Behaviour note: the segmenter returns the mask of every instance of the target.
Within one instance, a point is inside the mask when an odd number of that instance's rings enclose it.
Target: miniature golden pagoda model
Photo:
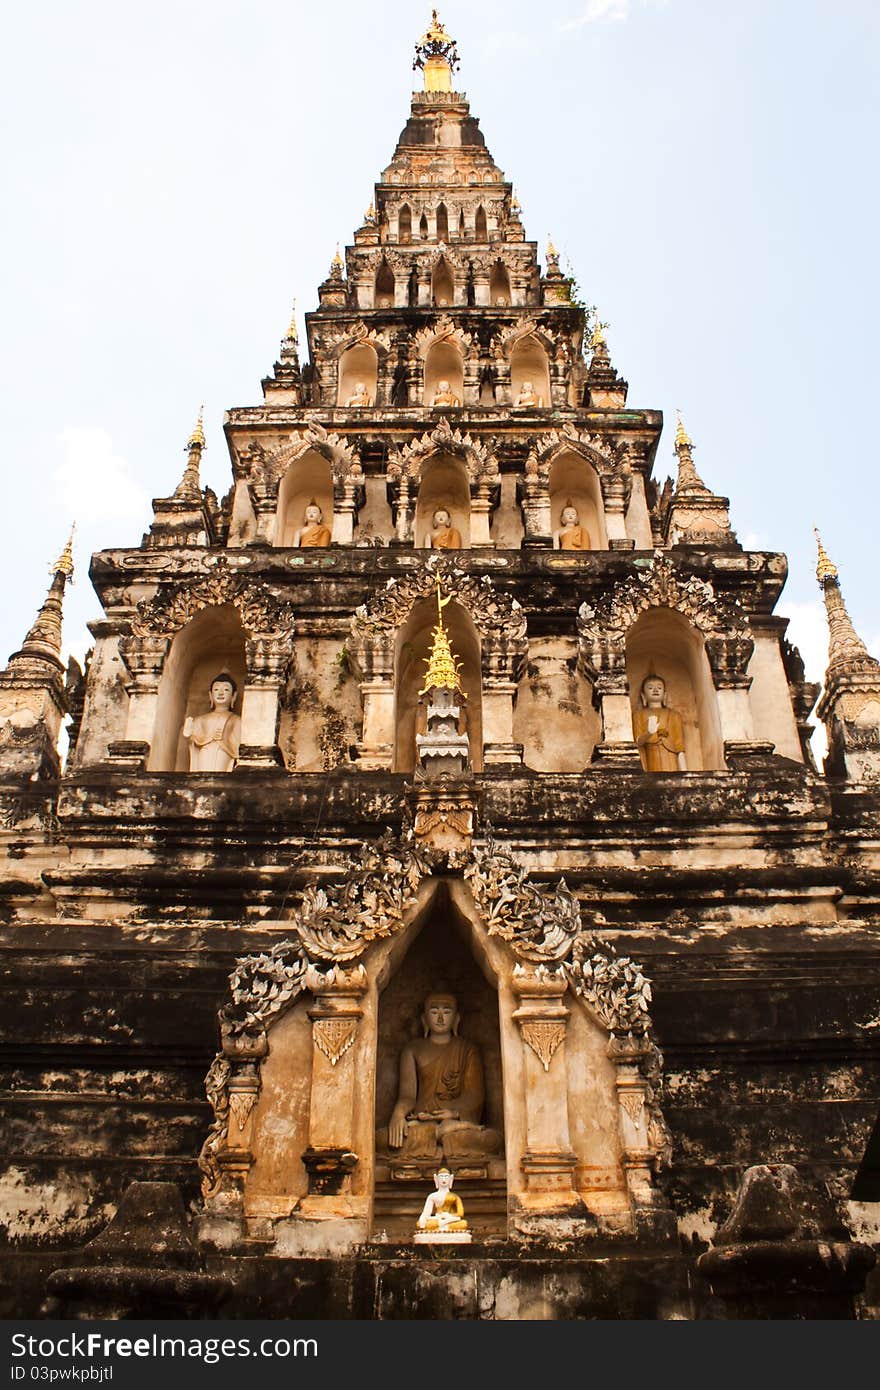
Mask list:
[[[551,242],[544,262],[463,93],[454,89],[457,49],[436,13],[415,52],[424,83],[352,242],[332,258],[301,344],[292,321],[260,400],[224,416],[232,485],[221,501],[199,481],[210,420],[191,433],[180,486],[157,500],[141,546],[95,553],[89,571],[102,608],[85,672],[61,664],[61,606],[72,563],[65,551],[38,619],[0,676],[1,944],[10,990],[3,1015],[7,1316],[36,1316],[48,1292],[64,1314],[130,1316],[161,1312],[167,1261],[193,1315],[493,1317],[837,1317],[878,1306],[867,1278],[880,1184],[878,973],[880,917],[880,668],[852,628],[833,565],[819,552],[832,643],[821,714],[831,747],[823,774],[810,754],[810,714],[817,696],[775,610],[787,573],[783,554],[743,550],[682,422],[662,451],[677,479],[657,486],[661,413],[634,405],[610,355],[608,329],[576,299]],[[424,1276],[430,1248],[465,1209],[476,1236]],[[72,717],[63,773],[56,748],[64,712]]]

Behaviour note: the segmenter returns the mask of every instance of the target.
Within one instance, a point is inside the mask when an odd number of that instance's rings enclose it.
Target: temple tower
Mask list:
[[[9,1162],[39,1193],[39,1238],[67,1243],[92,1233],[132,1179],[180,1184],[201,1258],[235,1282],[244,1261],[297,1258],[297,1278],[327,1314],[394,1315],[421,1295],[411,1235],[438,1165],[452,1168],[474,1240],[460,1249],[477,1292],[462,1317],[504,1305],[530,1317],[548,1261],[554,1261],[555,1316],[719,1316],[695,1257],[722,1228],[738,1250],[722,1301],[749,1285],[746,1225],[725,1223],[746,1169],[774,1169],[743,1189],[752,1204],[780,1164],[823,1197],[810,1239],[841,1242],[854,1179],[872,1191],[868,1140],[878,1109],[876,964],[880,921],[875,764],[880,708],[877,666],[852,630],[830,561],[819,564],[833,642],[821,713],[832,740],[825,776],[812,763],[809,717],[817,695],[775,609],[787,573],[783,554],[744,550],[681,418],[662,456],[675,462],[676,480],[657,481],[662,413],[632,404],[596,314],[579,300],[551,242],[542,255],[455,79],[459,54],[435,13],[414,57],[424,83],[350,244],[334,253],[300,345],[292,318],[259,402],[226,412],[231,488],[220,500],[200,480],[209,429],[199,415],[174,494],[157,500],[141,546],[97,552],[89,571],[102,606],[85,682],[62,688],[60,602],[71,567],[63,556],[35,628],[0,678],[0,717],[26,707],[40,728],[40,758],[19,763],[1,749],[3,948],[22,985],[7,1056],[18,1147]],[[64,772],[50,753],[67,703],[75,718]],[[405,1244],[398,1305],[380,1273]],[[279,1281],[267,1279],[263,1313],[289,1316]],[[41,1021],[64,999],[50,1047]],[[831,1292],[852,1312],[852,1289],[842,1278]],[[807,1247],[773,1228],[794,1261]],[[66,1128],[51,1128],[62,1094]]]

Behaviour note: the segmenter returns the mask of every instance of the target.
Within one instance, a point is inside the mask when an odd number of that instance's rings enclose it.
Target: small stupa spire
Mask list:
[[[432,635],[432,647],[429,657],[424,661],[427,667],[423,688],[419,693],[424,694],[433,689],[446,689],[462,691],[459,671],[461,664],[452,651],[449,635],[444,625],[442,609],[450,602],[452,596],[443,597],[440,578],[438,574],[437,585],[438,619]]]
[[[298,344],[298,333],[296,321],[296,301],[294,300],[292,304],[289,325],[284,340],[289,343]]]
[[[826,552],[817,528],[813,528],[818,548],[817,579],[823,592],[829,628],[829,653],[826,682],[833,676],[855,670],[877,669],[880,664],[870,654],[855,629],[843,599],[838,577],[838,570]]]
[[[337,243],[335,252],[331,261],[330,274],[330,278],[336,280],[341,280],[343,273],[343,260],[341,255],[339,243]]]
[[[416,43],[413,70],[423,70],[424,88],[426,93],[448,92],[452,91],[452,74],[459,66],[460,62],[455,41],[445,29],[435,7],[432,11],[432,19],[426,31]]]
[[[174,496],[178,497],[200,492],[200,462],[202,453],[206,447],[206,440],[203,423],[204,403],[199,410],[197,421],[186,443],[187,462],[183,476],[175,491]]]
[[[685,429],[680,410],[676,407],[677,425],[675,435],[674,450],[678,459],[678,473],[676,485],[676,495],[688,493],[708,493],[708,489],[696,469],[692,458],[693,441]]]
[[[62,635],[63,600],[66,584],[71,582],[74,570],[73,555],[73,544],[74,526],[62,553],[52,567],[52,581],[45,599],[39,610],[35,621],[29,630],[20,650],[10,660],[10,667],[20,658],[42,658],[62,667],[61,657]]]

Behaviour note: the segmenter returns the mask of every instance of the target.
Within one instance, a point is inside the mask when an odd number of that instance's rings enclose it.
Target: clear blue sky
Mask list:
[[[220,421],[226,407],[258,403],[295,295],[300,313],[312,307],[337,241],[349,241],[408,113],[413,42],[428,21],[428,5],[187,0],[137,6],[101,0],[14,6],[5,19],[2,172],[7,208],[2,234],[4,419],[9,487],[0,521],[7,600],[0,618],[0,661],[20,643],[75,515],[79,577],[67,607],[67,643],[80,653],[98,604],[86,577],[88,557],[97,548],[138,543],[150,520],[149,498],[169,494],[181,475],[184,442],[205,400],[205,479],[222,495],[230,480]],[[875,573],[880,496],[875,438],[866,426],[878,392],[877,165],[880,9],[875,0],[556,0],[540,5],[517,0],[454,1],[439,8],[462,53],[460,79],[496,158],[518,189],[528,234],[544,246],[548,231],[606,321],[614,363],[630,383],[630,403],[666,412],[657,473],[672,472],[670,419],[680,404],[705,481],[731,498],[733,522],[744,544],[787,551],[791,574],[784,599],[813,670],[825,663],[810,527],[819,522],[855,622],[874,651],[880,642]]]

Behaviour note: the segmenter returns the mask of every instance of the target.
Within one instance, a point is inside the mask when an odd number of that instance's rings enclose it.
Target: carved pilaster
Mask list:
[[[171,642],[166,636],[152,635],[132,635],[121,638],[119,644],[120,654],[131,677],[126,687],[130,700],[124,743],[151,745],[153,740],[159,684]]]
[[[650,1045],[644,1037],[612,1036],[608,1044],[608,1054],[616,1066],[615,1082],[619,1107],[618,1118],[625,1178],[630,1197],[635,1208],[656,1205],[658,1194],[653,1182],[653,1152],[649,1143],[649,1117],[647,1099],[648,1083],[641,1069],[641,1061],[647,1054]]]
[[[307,1013],[312,1022],[313,1053],[308,1147],[302,1157],[309,1177],[309,1193],[298,1206],[301,1213],[318,1217],[353,1214],[360,1204],[351,1194],[351,1175],[359,1162],[354,1147],[354,1127],[357,1069],[356,1037],[363,1012],[360,1003],[368,982],[365,970],[359,965],[351,969],[308,967],[305,986],[313,992],[315,1001]]]
[[[568,1090],[565,1057],[565,1036],[569,1012],[562,1000],[568,988],[564,969],[516,965],[511,982],[520,1002],[513,1014],[522,1035],[525,1078],[526,1146],[521,1162],[526,1184],[522,1205],[528,1210],[583,1215],[586,1207],[572,1185],[576,1156],[572,1150],[568,1119]]]

